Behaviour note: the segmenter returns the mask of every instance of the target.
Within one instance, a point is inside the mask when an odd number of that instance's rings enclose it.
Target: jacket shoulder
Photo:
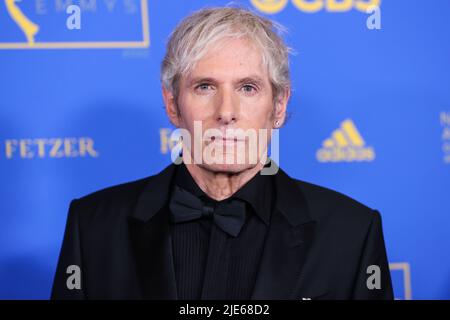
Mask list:
[[[128,212],[131,207],[135,204],[139,196],[147,185],[151,180],[153,176],[149,176],[144,178],[123,183],[103,188],[95,191],[76,199],[71,202],[70,209],[75,211],[84,217],[90,217],[107,214],[110,215],[115,213]]]
[[[297,179],[294,179],[296,183],[301,190],[305,197],[312,216],[317,219],[321,220],[326,219],[338,219],[342,221],[351,222],[370,223],[374,217],[378,212],[364,204],[353,198],[335,190],[322,186]]]

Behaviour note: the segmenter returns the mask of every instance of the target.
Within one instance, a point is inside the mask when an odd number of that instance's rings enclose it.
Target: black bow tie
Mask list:
[[[245,203],[237,199],[232,199],[229,201],[221,201],[215,206],[204,203],[203,201],[193,194],[182,188],[176,185],[169,204],[170,210],[170,215],[172,222],[179,223],[201,218],[204,217],[210,218],[212,217],[217,226],[219,226],[222,230],[235,237],[238,235],[245,221]]]

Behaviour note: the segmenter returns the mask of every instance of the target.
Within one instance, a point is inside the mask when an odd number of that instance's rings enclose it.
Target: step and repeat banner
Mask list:
[[[289,106],[290,117],[285,127],[280,130],[280,166],[293,177],[337,190],[381,212],[396,299],[450,299],[450,106],[450,0],[244,0],[232,2],[279,22],[287,28],[286,43],[294,49],[291,59],[293,91]],[[1,0],[0,8],[0,299],[48,299],[62,239],[70,200],[102,188],[155,174],[170,163],[170,135],[173,129],[165,115],[159,78],[160,65],[168,36],[181,19],[194,11],[207,6],[227,5],[230,1],[178,0]]]

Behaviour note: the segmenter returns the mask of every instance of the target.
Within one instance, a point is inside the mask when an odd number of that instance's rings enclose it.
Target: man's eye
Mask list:
[[[211,86],[212,85],[208,84],[204,83],[206,84],[201,84],[196,87],[196,89],[201,89],[199,90],[203,91],[207,90],[211,88]]]
[[[245,85],[241,88],[245,91],[244,92],[248,93],[252,93],[257,91],[257,90],[254,86],[250,85]]]

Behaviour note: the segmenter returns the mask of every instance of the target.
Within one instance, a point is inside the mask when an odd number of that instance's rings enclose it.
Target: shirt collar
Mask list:
[[[270,216],[272,209],[273,187],[272,176],[268,175],[261,175],[259,172],[253,177],[229,198],[222,200],[223,201],[233,198],[237,198],[243,200],[249,204],[250,204],[257,216],[267,225],[269,224]],[[211,202],[219,202],[209,197],[197,184],[187,169],[185,164],[183,163],[177,166],[174,183],[190,192],[198,197]]]

